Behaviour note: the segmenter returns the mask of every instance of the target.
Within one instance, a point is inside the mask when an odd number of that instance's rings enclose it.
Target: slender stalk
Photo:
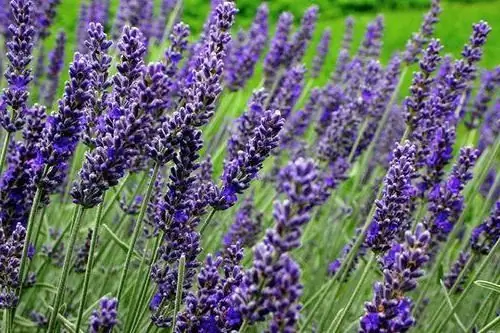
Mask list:
[[[60,278],[56,295],[52,306],[54,310],[51,313],[47,332],[52,333],[56,331],[57,317],[59,310],[63,297],[66,285],[66,281],[69,274],[71,263],[72,256],[77,236],[80,226],[85,210],[82,206],[78,205],[75,207],[76,213],[75,211],[74,219],[71,224],[72,228],[70,238],[68,245]]]
[[[365,131],[368,126],[369,121],[368,117],[366,117],[362,124],[362,125],[357,134],[356,140],[352,148],[351,149],[348,159],[348,163],[351,164],[354,159],[355,154],[358,148],[362,138]]]
[[[452,287],[449,291],[449,295],[453,295],[453,294],[457,289],[465,275],[468,273],[469,269],[474,262],[475,258],[475,254],[473,253],[467,261],[464,267],[461,271],[455,282]],[[430,321],[431,323],[435,321],[436,320],[438,316],[442,314],[442,311],[445,306],[447,302],[446,297],[440,304],[438,308],[434,313],[434,315]]]
[[[131,175],[131,173],[128,173],[126,177],[123,180],[117,190],[113,195],[109,201],[108,205],[106,206],[102,215],[102,220],[104,220],[111,211],[115,202],[116,202],[118,198],[121,194]],[[147,172],[145,172],[143,177],[140,182],[140,185],[138,186],[138,190],[141,186],[142,188],[142,184],[145,179],[147,175]],[[132,203],[134,199],[137,193],[135,193],[132,199]]]
[[[3,172],[3,169],[6,157],[7,151],[8,151],[8,147],[12,134],[11,132],[7,132],[5,135],[3,145],[0,152],[0,176]]]
[[[153,266],[157,259],[160,246],[163,235],[161,232],[157,237],[156,242],[154,246],[154,254],[147,273],[144,277],[143,281],[137,301],[135,304],[134,309],[132,313],[134,313],[134,317],[132,321],[136,326],[139,322],[139,310],[142,306],[145,299],[150,279],[151,271]],[[136,332],[137,326],[132,327],[132,332]]]
[[[248,322],[247,319],[245,319],[242,324],[238,332],[240,333],[244,333],[246,330],[248,326]]]
[[[37,209],[39,205],[42,193],[42,190],[38,187],[37,187],[29,215],[27,227],[26,234],[24,241],[23,249],[20,266],[19,272],[20,276],[20,284],[17,293],[18,297],[21,295],[25,274],[24,272],[26,264],[27,258],[27,254],[34,227],[34,223]]]
[[[375,255],[371,254],[370,258],[367,264],[366,265],[361,277],[358,282],[348,301],[333,330],[334,333],[338,332],[345,317],[345,316],[349,310],[353,303],[369,272],[371,267],[375,260]]]
[[[200,235],[204,235],[203,234],[205,230],[208,226],[212,219],[215,214],[216,210],[214,209],[213,208],[204,222],[200,229]]]
[[[117,293],[118,305],[119,306],[125,283],[127,277],[128,271],[135,246],[139,234],[141,230],[143,220],[151,197],[155,182],[159,172],[160,165],[157,162],[154,167],[152,176],[149,182],[145,197],[144,196],[140,211],[134,228],[131,242],[126,257]]]
[[[85,307],[90,278],[92,270],[94,263],[94,254],[98,236],[101,221],[101,217],[103,209],[105,197],[104,197],[102,202],[99,204],[97,212],[94,223],[94,228],[91,240],[88,256],[84,279],[79,308],[75,327],[75,331],[78,332],[81,324]]]
[[[449,319],[453,314],[464,299],[468,292],[471,288],[474,282],[480,275],[488,263],[495,253],[500,241],[498,239],[488,255],[484,260],[479,268],[478,268],[470,279],[469,282],[452,308],[437,327],[437,329],[434,329],[435,324],[439,322],[440,316],[436,316],[430,321],[429,325],[430,329],[428,332],[443,332],[444,327],[449,320]]]
[[[175,332],[176,323],[177,319],[177,315],[179,311],[182,300],[183,285],[184,281],[185,263],[185,256],[184,254],[180,257],[179,262],[177,284],[176,295],[174,307],[173,318],[172,328],[171,333]]]
[[[484,333],[488,332],[488,331],[496,326],[496,325],[500,324],[500,316],[497,316],[495,319],[481,329],[478,333]]]
[[[39,221],[36,232],[35,233],[34,240],[33,244],[36,249],[37,247],[37,246],[41,229],[42,226],[45,218],[46,208],[48,207],[44,206],[43,206],[41,211],[40,214]],[[29,265],[27,271],[29,272]],[[30,265],[30,263],[27,264]]]
[[[484,300],[471,321],[470,322],[466,330],[468,332],[472,332],[473,330],[473,328],[477,320],[482,313],[486,306],[496,293],[495,291],[490,291],[486,299]],[[500,279],[498,279],[497,278],[496,283],[498,283]],[[493,300],[493,304],[495,303]]]

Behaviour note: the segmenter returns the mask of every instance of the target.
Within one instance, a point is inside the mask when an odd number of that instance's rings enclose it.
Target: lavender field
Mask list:
[[[248,4],[239,12],[238,1],[150,0],[0,0],[1,53],[0,148],[0,333],[222,332],[328,332],[396,333],[401,332],[496,332],[500,330],[500,95],[499,2],[469,5],[432,0],[421,10],[331,16],[334,7],[299,2],[290,12],[278,10],[280,2]]]

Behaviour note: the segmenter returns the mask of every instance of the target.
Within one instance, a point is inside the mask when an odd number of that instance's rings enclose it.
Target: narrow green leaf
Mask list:
[[[114,242],[126,253],[128,252],[129,248],[129,246],[124,242],[111,230],[107,224],[103,224],[103,227],[108,233],[111,237]],[[133,254],[137,259],[141,259],[141,256],[135,251],[134,250]]]
[[[500,285],[496,284],[495,283],[483,280],[477,280],[473,282],[478,286],[486,289],[491,290],[495,292],[500,293]]]
[[[448,304],[451,310],[453,311],[453,304],[449,296],[446,288],[442,280],[440,280],[440,283],[444,294]],[[462,330],[465,333],[467,333],[467,329],[466,328],[461,321],[456,313],[454,313],[454,316],[459,326]]]

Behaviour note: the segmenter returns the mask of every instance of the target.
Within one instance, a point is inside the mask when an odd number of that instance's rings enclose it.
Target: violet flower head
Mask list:
[[[110,4],[110,0],[93,0],[90,2],[89,9],[89,22],[92,22],[99,23],[104,26],[107,26],[109,14]]]
[[[318,17],[319,7],[314,5],[308,8],[305,12],[302,18],[300,27],[296,33],[292,36],[290,41],[287,43],[284,56],[286,57],[284,62],[287,69],[294,65],[302,62],[304,56],[308,46],[312,38],[314,32]]]
[[[20,282],[20,270],[21,258],[23,250],[24,240],[26,236],[26,230],[21,224],[17,224],[11,234],[12,235],[7,235],[4,228],[0,227],[0,265],[1,269],[0,276],[0,309],[8,309],[17,306],[18,298],[16,295],[16,290],[19,286]]]
[[[382,36],[384,28],[384,20],[382,15],[378,15],[376,19],[369,23],[367,27],[365,35],[361,45],[358,51],[358,55],[361,59],[374,58],[378,58],[380,54],[382,46]]]
[[[225,61],[225,82],[229,90],[236,91],[243,88],[248,80],[252,77],[256,65],[264,48],[265,48],[267,43],[269,30],[268,21],[269,10],[266,4],[262,4],[258,9],[256,16],[248,32],[241,31],[238,35],[236,39],[233,39],[229,47],[228,55]]]
[[[467,147],[461,149],[458,159],[448,179],[440,185],[435,187],[428,195],[429,205],[428,209],[431,214],[429,221],[430,226],[429,229],[434,241],[441,241],[445,240],[457,221],[463,209],[463,203],[464,199],[461,192],[468,182],[472,177],[472,170],[478,157],[478,151],[473,148]]]
[[[465,45],[463,50],[462,55],[467,61],[469,65],[476,63],[481,60],[482,56],[482,48],[486,42],[487,37],[491,31],[491,28],[488,23],[484,21],[481,21],[473,25],[473,32],[469,39],[469,43]],[[475,77],[471,77],[472,80]]]
[[[270,104],[272,108],[279,110],[285,120],[289,117],[302,92],[304,81],[305,71],[306,71],[303,65],[297,65],[289,70],[285,73],[277,90],[273,96],[272,95]]]
[[[105,296],[100,299],[99,305],[99,309],[94,310],[91,315],[89,319],[89,332],[94,333],[106,332],[108,333],[112,332],[113,329],[118,323],[117,315],[118,316],[117,310],[118,300],[115,298],[109,298]]]
[[[264,61],[264,71],[265,81],[264,86],[269,90],[276,82],[280,67],[282,66],[284,62],[287,45],[293,22],[293,15],[287,12],[283,12],[280,16],[277,24],[276,31]]]
[[[349,53],[351,46],[353,38],[354,20],[353,16],[348,16],[345,21],[345,28],[342,41],[341,48],[342,50],[346,50]]]
[[[74,266],[74,271],[77,273],[85,273],[87,264],[89,257],[90,246],[93,232],[92,229],[89,229],[86,237],[85,242],[82,246],[77,249],[75,261]]]
[[[330,44],[331,40],[331,30],[326,28],[322,35],[316,51],[316,55],[314,59],[311,74],[311,78],[317,78],[319,75],[322,69],[329,51]]]
[[[494,96],[495,92],[500,86],[500,66],[497,66],[496,68],[490,71],[485,71],[482,77],[480,87],[478,91],[472,107],[471,111],[466,119],[465,124],[469,130],[478,128],[487,112],[491,101]]]
[[[480,131],[481,133],[478,145],[479,150],[482,152],[488,147],[494,144],[497,139],[500,132],[500,97],[495,102],[493,108],[486,114],[485,119],[482,126]]]
[[[167,23],[168,23],[169,17],[172,13],[177,4],[178,0],[161,0],[160,10],[155,23],[153,27],[153,36],[157,45],[164,41],[163,40],[165,36]]]
[[[14,132],[20,130],[24,123],[23,115],[27,107],[27,102],[29,94],[28,87],[33,78],[29,66],[32,59],[33,43],[35,32],[32,21],[32,17],[33,3],[29,0],[14,0],[10,2],[13,21],[9,27],[9,31],[11,35],[10,39],[7,43],[7,52],[6,56],[9,61],[7,69],[4,75],[7,81],[7,87],[4,91],[0,103],[0,122],[7,132]]]
[[[381,261],[383,268],[384,281],[374,283],[374,294],[373,301],[365,303],[365,313],[360,320],[360,332],[373,333],[384,331],[391,332],[406,332],[414,325],[415,321],[411,314],[413,305],[411,299],[403,296],[403,294],[416,288],[417,284],[416,280],[424,274],[422,269],[424,264],[430,259],[426,253],[430,240],[429,232],[425,230],[423,225],[419,223],[413,236],[408,230],[405,234],[405,242],[401,244],[394,243],[390,249]]]
[[[47,121],[47,125],[44,131],[44,139],[40,152],[44,164],[45,170],[38,182],[39,186],[48,194],[52,193],[63,181],[67,164],[74,151],[79,140],[83,127],[83,111],[92,95],[89,94],[90,82],[89,78],[91,69],[88,59],[77,52],[69,70],[70,79],[66,84],[63,97],[58,104],[58,111],[49,117]]]
[[[223,243],[226,248],[233,244],[239,243],[242,246],[246,248],[251,248],[256,242],[258,236],[262,230],[263,214],[255,209],[253,201],[253,195],[245,199],[237,213],[234,221],[226,235],[224,236]]]
[[[444,284],[447,289],[451,289],[455,285],[460,274],[461,274],[471,257],[470,252],[466,251],[462,251],[459,255],[458,259],[454,262],[449,272],[445,274],[444,279]],[[456,292],[460,292],[463,290],[466,279],[464,277],[458,284],[456,288]]]
[[[441,11],[440,0],[432,0],[430,8],[428,12],[424,15],[422,23],[418,32],[414,33],[407,43],[405,51],[403,57],[404,62],[408,65],[410,65],[417,62],[419,54],[421,53],[424,46],[428,39],[432,37],[436,23],[439,21],[438,17]]]
[[[338,84],[338,83],[342,82],[346,73],[347,67],[350,60],[350,52],[352,45],[353,36],[354,20],[350,15],[345,21],[345,29],[342,41],[341,48],[337,60],[335,68],[331,75],[331,81]]]
[[[44,104],[48,105],[49,107],[53,105],[56,94],[59,86],[60,76],[62,70],[64,66],[65,50],[66,40],[66,36],[64,32],[60,32],[57,37],[56,41],[56,45],[54,49],[49,53],[49,62],[47,70],[47,81],[44,87]]]
[[[393,157],[386,176],[385,177],[382,198],[376,202],[376,208],[373,219],[368,230],[365,241],[366,246],[370,247],[374,252],[378,253],[387,251],[391,246],[391,242],[399,235],[403,234],[411,222],[411,203],[412,199],[415,195],[415,189],[410,182],[415,176],[415,146],[408,141],[403,145],[398,145],[393,152]]]
[[[279,111],[274,111],[268,110],[263,114],[260,124],[256,129],[255,134],[246,144],[244,150],[241,150],[236,157],[226,161],[222,177],[222,187],[218,192],[216,198],[213,199],[211,204],[214,208],[224,210],[234,205],[237,200],[237,194],[240,194],[250,186],[250,182],[255,179],[265,160],[278,145],[279,141],[278,137],[280,132],[283,127],[284,121]]]
[[[46,112],[46,108],[42,106],[35,104],[34,106],[28,109],[25,115],[25,126],[23,129],[23,138],[28,149],[31,150],[31,153],[34,153],[36,148],[42,142],[43,138],[43,131],[45,127],[45,122],[47,117]]]
[[[81,53],[86,53],[86,47],[85,42],[88,38],[88,34],[89,14],[89,7],[86,2],[82,2],[80,7],[80,11],[78,16],[79,18],[77,30],[77,51]]]
[[[471,236],[470,243],[472,250],[477,253],[483,255],[487,255],[491,250],[500,237],[500,201],[497,201],[493,208],[491,213],[489,217],[481,224],[474,229]]]
[[[188,40],[187,40],[190,35],[190,26],[182,22],[180,22],[173,26],[172,32],[169,37],[170,44],[165,53],[166,67],[167,67],[166,72],[169,77],[173,77],[177,73],[179,64],[182,59],[183,53],[187,50],[188,46]]]
[[[34,8],[35,12],[38,11],[37,20],[33,25],[37,27],[36,32],[39,38],[43,40],[47,38],[50,34],[49,30],[53,22],[56,15],[56,10],[59,5],[61,1],[59,0],[49,0],[45,1],[37,1],[40,3],[36,3],[36,7]]]

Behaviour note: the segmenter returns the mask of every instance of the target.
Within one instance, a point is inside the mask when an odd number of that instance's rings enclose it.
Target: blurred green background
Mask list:
[[[379,12],[384,13],[386,28],[384,35],[384,46],[381,60],[386,61],[392,53],[403,48],[411,33],[417,30],[421,22],[422,16],[429,6],[429,0],[272,0],[268,2],[271,20],[274,24],[282,11],[288,11],[293,12],[297,25],[303,12],[308,6],[315,4],[320,7],[320,16],[313,44],[318,41],[323,29],[330,27],[333,31],[333,45],[327,66],[327,73],[333,66],[344,28],[343,22],[347,15],[352,15],[356,18],[355,33],[355,45],[359,43],[363,35],[366,24]],[[500,6],[500,0],[480,1],[455,1],[442,2],[443,11],[437,29],[436,36],[441,39],[445,47],[445,52],[458,56],[471,31],[472,23],[482,19],[486,20],[492,25],[493,29],[486,47],[482,65],[489,68],[498,64],[500,57]],[[68,33],[69,49],[74,45],[79,12],[81,0],[62,0],[53,30],[62,29]],[[191,25],[194,37],[199,32],[210,7],[210,0],[184,0],[184,7],[183,20]],[[250,23],[257,7],[261,2],[257,0],[235,0],[240,11],[237,17],[237,27],[247,27]],[[112,0],[111,17],[113,17],[120,0]],[[314,53],[314,48],[310,48],[307,61],[311,60]],[[47,42],[49,47],[53,44],[54,33]],[[72,52],[66,52],[70,60]]]

